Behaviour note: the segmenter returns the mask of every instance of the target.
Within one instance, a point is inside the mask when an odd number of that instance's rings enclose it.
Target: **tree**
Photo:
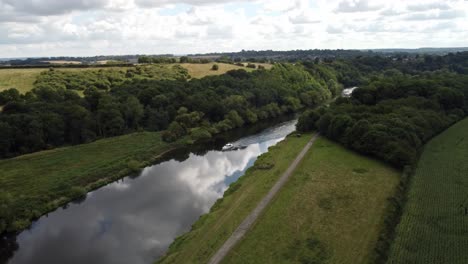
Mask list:
[[[138,63],[151,63],[153,61],[151,57],[147,56],[141,56],[139,57],[138,58]]]
[[[162,136],[163,140],[167,142],[171,142],[175,141],[185,135],[186,135],[187,131],[178,123],[179,122],[173,121],[169,126],[167,130],[163,132]]]
[[[65,137],[64,133],[65,129],[65,124],[62,116],[56,113],[50,112],[40,113],[41,125],[42,123],[43,136],[45,143],[51,146],[58,146],[62,145],[65,141]]]
[[[119,109],[119,105],[112,97],[108,95],[104,95],[99,101],[99,103],[97,112],[98,120],[99,134],[105,137],[114,136],[122,134],[125,124],[125,122]]]
[[[132,129],[137,129],[142,118],[144,113],[144,109],[143,106],[136,97],[132,96],[129,96],[123,106],[123,114],[127,128]]]
[[[219,68],[220,67],[216,64],[213,64],[211,70],[213,71],[217,71]]]
[[[0,135],[2,135],[0,138],[0,157],[2,158],[7,157],[10,155],[11,147],[13,146],[14,142],[14,137],[13,139],[14,132],[13,128],[7,123],[3,122],[0,122]]]
[[[231,110],[225,117],[225,119],[230,121],[233,125],[235,127],[241,127],[244,125],[244,121],[240,115],[235,110]]]
[[[10,88],[12,89],[3,90],[5,91],[0,92],[0,105],[4,105],[9,102],[16,101],[18,101],[20,98],[20,94],[18,90],[14,88]]]
[[[148,130],[152,131],[156,131],[163,130],[167,128],[169,124],[170,118],[168,113],[162,109],[158,110],[148,106],[145,108],[144,115],[144,127]]]
[[[302,114],[301,114],[296,125],[297,130],[303,132],[305,132],[313,130],[317,128],[317,122],[320,118],[320,115],[317,110],[307,110]]]
[[[65,131],[64,135],[65,137],[65,141],[72,144],[78,144],[93,141],[96,137],[96,133],[94,132],[93,121],[90,112],[85,108],[81,106],[72,104],[74,105],[64,105],[63,110],[65,125]]]
[[[179,62],[182,63],[189,63],[190,62],[190,58],[186,56],[183,56],[179,58]]]
[[[210,139],[212,137],[211,133],[205,128],[199,127],[197,128],[195,128],[191,129],[190,134],[191,138],[195,141],[198,141]]]

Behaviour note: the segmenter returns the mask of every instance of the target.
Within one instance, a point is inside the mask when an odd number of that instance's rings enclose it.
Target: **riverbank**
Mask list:
[[[162,263],[206,263],[213,254],[224,242],[243,220],[255,207],[276,182],[279,177],[295,158],[311,138],[311,134],[300,137],[289,136],[284,140],[273,147],[270,147],[268,152],[260,156],[253,167],[247,170],[244,176],[231,185],[225,193],[223,198],[218,200],[212,207],[209,214],[202,215],[197,222],[193,224],[191,231],[177,238],[172,244],[168,252],[164,258],[159,261]]]
[[[127,175],[138,172],[142,168],[154,163],[169,151],[183,146],[182,142],[167,143],[162,140],[160,132],[141,132],[100,140],[87,144],[61,148],[29,154],[6,160],[0,160],[0,199],[4,216],[0,221],[0,232],[6,230],[10,232],[19,231],[29,226],[31,221],[73,200],[84,196],[87,192],[98,188]]]
[[[229,253],[222,263],[292,263],[303,261],[308,262],[329,260],[334,263],[343,263],[352,259],[354,263],[364,263],[374,258],[374,249],[384,225],[384,220],[389,198],[394,194],[399,182],[399,172],[380,162],[357,154],[321,137],[309,151],[289,180],[242,240]],[[265,170],[252,169],[226,192],[225,197],[217,202],[209,214],[202,216],[198,222],[193,225],[192,231],[180,237],[174,242],[165,258],[161,259],[159,263],[206,263],[245,217],[252,210],[290,164],[294,158],[311,137],[308,133],[300,138],[290,137],[260,157],[254,168],[266,164],[276,164],[273,168]]]
[[[163,141],[161,137],[162,132],[139,132],[111,138],[102,139],[91,143],[65,147],[28,154],[9,159],[0,160],[0,219],[0,233],[7,232],[11,233],[20,231],[30,226],[32,221],[70,202],[84,197],[88,191],[92,191],[126,176],[139,173],[141,169],[168,158],[174,158],[179,161],[187,158],[190,151],[197,153],[206,151],[208,144],[212,148],[220,148],[228,140],[235,140],[246,135],[251,135],[264,130],[275,124],[293,119],[294,115],[285,115],[272,120],[266,120],[253,125],[231,130],[217,135],[202,144],[196,144],[188,138],[183,138],[171,143]]]

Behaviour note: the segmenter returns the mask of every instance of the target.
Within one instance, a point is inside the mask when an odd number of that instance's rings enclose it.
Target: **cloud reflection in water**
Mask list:
[[[250,145],[245,149],[231,152],[209,151],[203,157],[191,154],[187,160],[180,162],[173,160],[145,168],[139,177],[133,179],[128,177],[88,194],[87,200],[80,204],[70,204],[66,210],[62,208],[38,220],[31,230],[25,231],[18,236],[19,249],[9,263],[135,263],[150,263],[163,254],[175,237],[188,231],[201,214],[207,213],[216,200],[221,197],[230,183],[235,181],[254,162],[258,155],[267,151],[268,147],[279,141],[285,135]]]

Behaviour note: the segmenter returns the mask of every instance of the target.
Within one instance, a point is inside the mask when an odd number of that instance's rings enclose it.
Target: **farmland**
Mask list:
[[[382,228],[388,198],[392,196],[399,179],[399,172],[377,161],[359,155],[323,138],[319,138],[306,156],[293,175],[245,237],[228,255],[222,263],[321,263],[326,260],[332,263],[345,263],[351,259],[356,263],[365,263],[372,260],[374,247]],[[176,240],[162,263],[206,263],[209,258],[229,236],[240,222],[256,204],[261,196],[268,190],[311,136],[307,135],[300,138],[290,137],[259,159],[257,163],[268,162],[276,165],[270,170],[251,170],[237,183],[231,186],[223,200],[217,203],[209,214],[201,217],[194,225],[192,231]]]
[[[401,263],[446,263],[457,264],[466,263],[468,256],[468,173],[468,119],[464,119],[435,138],[426,145],[419,162],[409,190],[408,199],[401,221],[397,228],[396,238],[392,247],[388,263],[394,264]]]

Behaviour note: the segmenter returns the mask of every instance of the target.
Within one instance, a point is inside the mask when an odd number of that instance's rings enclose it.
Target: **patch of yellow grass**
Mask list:
[[[34,82],[39,74],[43,71],[48,69],[40,68],[34,68],[32,69],[0,69],[0,91],[6,90],[11,88],[15,88],[21,92],[19,93],[25,93],[32,89]]]
[[[179,64],[183,67],[187,69],[189,73],[192,78],[202,78],[206,76],[216,75],[220,75],[226,73],[227,71],[234,70],[243,69],[247,71],[251,71],[254,69],[239,66],[231,64],[221,63],[216,63],[212,62],[212,63],[201,64],[189,63],[185,63]],[[214,64],[217,64],[219,67],[219,69],[215,71],[211,69]]]
[[[35,81],[40,73],[49,69],[47,68],[27,68],[23,69],[0,69],[0,91],[6,90],[11,88],[15,88],[23,94],[31,90]],[[125,70],[129,67],[94,67],[90,68],[54,68],[58,71],[97,71],[102,69],[106,70],[115,69],[121,69]]]

